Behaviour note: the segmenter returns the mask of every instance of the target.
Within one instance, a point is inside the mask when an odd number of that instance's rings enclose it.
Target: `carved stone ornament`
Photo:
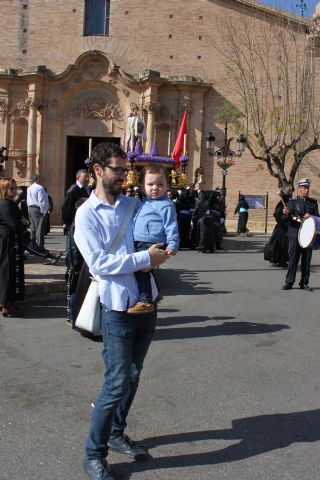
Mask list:
[[[144,106],[145,111],[147,111],[149,113],[155,113],[157,110],[157,104],[153,102],[148,102],[150,103],[146,103]]]
[[[18,176],[23,177],[25,176],[25,171],[27,164],[27,151],[23,149],[11,149],[9,153],[9,157],[14,160],[15,165]]]
[[[27,116],[29,113],[30,108],[30,104],[29,100],[25,100],[17,103],[16,108],[19,114],[20,114],[23,116]]]
[[[9,106],[8,101],[5,97],[5,99],[1,98],[3,99],[0,98],[0,116],[3,120],[7,117],[9,109]]]
[[[111,120],[115,119],[119,119],[121,116],[119,109],[119,106],[115,104],[115,99],[108,98],[103,96],[100,91],[100,95],[92,95],[84,99],[75,105],[74,103],[70,107],[66,113],[66,118],[79,118],[83,115],[85,118],[98,119],[107,119]]]
[[[40,100],[36,98],[28,98],[22,101],[21,101],[16,104],[16,109],[14,113],[17,113],[22,116],[26,116],[30,113],[30,108],[34,108],[39,109],[43,106]]]
[[[140,113],[141,113],[142,108],[136,103],[130,103],[130,107],[131,111],[132,114],[137,115]]]
[[[318,12],[316,17],[315,15],[313,18],[313,20],[311,26],[309,30],[308,37],[314,38],[318,38],[320,35],[320,12]],[[320,8],[318,4],[317,8]]]

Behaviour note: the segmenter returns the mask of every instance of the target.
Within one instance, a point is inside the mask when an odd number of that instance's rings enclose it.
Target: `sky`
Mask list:
[[[305,9],[303,7],[304,17],[308,18],[312,17],[315,7],[320,0],[256,0],[262,3],[268,5],[277,7],[282,9],[287,10],[297,15],[301,16],[301,4],[305,4]]]

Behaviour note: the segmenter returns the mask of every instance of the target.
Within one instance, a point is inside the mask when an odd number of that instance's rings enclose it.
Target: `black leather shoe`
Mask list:
[[[150,458],[150,456],[146,450],[139,446],[126,435],[120,435],[122,436],[111,438],[109,439],[108,446],[110,450],[125,454],[130,457],[137,461],[142,461],[146,460]]]
[[[115,480],[110,470],[109,466],[107,462],[104,458],[102,459],[94,459],[90,460],[85,458],[83,462],[83,469],[87,474],[90,480]]]
[[[303,289],[307,291],[312,292],[313,290],[313,288],[312,288],[307,285],[300,285],[300,289]]]
[[[292,284],[288,283],[287,283],[280,288],[283,290],[288,290],[292,289]]]

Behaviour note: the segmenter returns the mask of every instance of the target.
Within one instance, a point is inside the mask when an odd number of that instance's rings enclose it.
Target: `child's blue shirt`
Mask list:
[[[174,203],[169,200],[166,194],[159,199],[151,199],[150,197],[146,197],[140,209],[137,213],[134,219],[134,240],[149,243],[166,243],[168,249],[176,250],[177,251],[179,247],[179,237],[176,210]]]

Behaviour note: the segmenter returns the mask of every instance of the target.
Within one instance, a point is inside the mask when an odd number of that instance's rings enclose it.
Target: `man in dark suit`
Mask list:
[[[72,223],[74,219],[76,210],[75,205],[78,199],[83,197],[88,198],[89,196],[88,183],[89,185],[89,175],[86,169],[79,169],[76,174],[76,182],[72,185],[70,187],[67,192],[63,203],[61,209],[64,230],[67,231],[69,227]]]
[[[312,255],[312,246],[303,249],[298,242],[298,232],[303,220],[307,218],[311,215],[315,216],[319,216],[318,205],[315,199],[309,197],[309,189],[312,182],[307,178],[303,178],[298,181],[298,196],[294,199],[289,200],[286,210],[286,214],[288,221],[289,258],[288,269],[286,277],[286,282],[282,289],[287,290],[291,290],[295,281],[298,264],[301,256],[301,278],[299,284],[301,289],[308,291],[312,291],[313,289],[309,287],[310,266]]]

